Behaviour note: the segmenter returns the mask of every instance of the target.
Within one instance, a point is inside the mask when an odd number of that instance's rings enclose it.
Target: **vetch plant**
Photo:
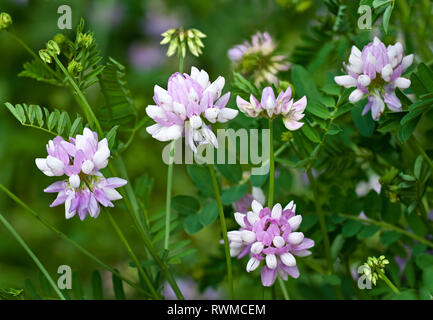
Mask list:
[[[0,204],[0,223],[25,251],[34,263],[19,270],[40,269],[40,284],[34,284],[33,272],[25,282],[16,277],[8,279],[17,289],[0,288],[0,298],[59,299],[182,299],[190,297],[184,278],[198,292],[212,292],[222,299],[432,299],[432,263],[433,151],[429,145],[432,136],[433,62],[430,15],[433,5],[427,1],[326,0],[304,11],[297,0],[260,9],[237,2],[215,6],[195,6],[185,3],[176,4],[185,20],[150,19],[155,10],[123,4],[123,23],[104,28],[94,21],[95,30],[88,30],[82,19],[71,33],[47,35],[45,29],[26,30],[33,20],[23,18],[25,6],[16,16],[0,13],[1,43],[7,43],[0,65],[9,64],[0,75],[0,92],[12,103],[6,102],[1,124],[2,136],[0,189],[4,196]],[[161,44],[166,45],[167,55],[160,55],[157,65],[139,70],[122,64],[132,36],[141,47],[153,47],[152,39],[163,31]],[[81,264],[71,274],[72,291],[64,291],[55,285],[49,266],[64,264],[64,251]],[[45,233],[37,233],[39,242],[25,242],[36,235],[28,230],[24,212],[62,240],[45,242]],[[358,29],[359,10],[364,5],[371,7],[371,32]],[[39,260],[40,242],[45,249],[64,244],[73,246]],[[18,35],[18,30],[27,36],[46,41],[32,48]],[[2,250],[6,277],[12,262],[9,247]],[[14,40],[31,58],[21,65],[22,54],[6,41]],[[13,70],[16,65],[27,82],[20,82]],[[249,41],[232,47],[232,43],[241,43],[246,33],[254,35]],[[160,8],[170,13],[173,6],[169,1]],[[281,6],[299,9],[295,17]],[[261,24],[268,26],[271,33],[257,31]],[[83,254],[95,269],[70,250]],[[200,31],[192,25],[200,14]],[[29,86],[27,81],[42,82],[43,86]],[[373,179],[375,188],[362,186]],[[108,256],[115,267],[100,258]],[[150,63],[143,55],[141,65]],[[131,33],[130,25],[141,28]],[[175,26],[181,24],[192,24],[189,28]]]

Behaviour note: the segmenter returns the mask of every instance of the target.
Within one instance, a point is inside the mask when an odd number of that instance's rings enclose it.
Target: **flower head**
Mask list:
[[[7,29],[13,22],[11,17],[8,13],[4,12],[1,12],[0,15],[0,30]]]
[[[146,128],[147,132],[154,138],[161,141],[175,140],[185,135],[186,142],[195,153],[198,145],[205,144],[211,144],[218,148],[216,137],[205,120],[211,123],[220,122],[222,123],[235,118],[239,111],[225,107],[230,97],[230,92],[221,96],[225,81],[224,77],[218,77],[212,84],[209,80],[209,76],[206,71],[192,67],[191,71],[191,75],[176,73],[171,76],[168,82],[168,91],[156,85],[154,89],[155,94],[154,99],[156,105],[149,105],[146,109],[146,113],[157,123]]]
[[[348,75],[334,77],[336,83],[347,88],[356,87],[349,97],[350,102],[355,103],[361,100],[364,96],[368,96],[368,102],[361,114],[364,115],[371,110],[373,120],[378,120],[384,111],[386,104],[390,110],[396,112],[401,111],[401,103],[395,93],[396,88],[407,89],[411,83],[409,79],[401,77],[402,73],[413,63],[413,55],[404,56],[404,50],[402,45],[399,41],[394,45],[385,46],[376,36],[373,42],[364,47],[362,51],[353,45],[349,59],[349,65],[344,65]]]
[[[375,286],[378,279],[382,278],[385,273],[385,266],[390,263],[389,262],[386,258],[382,254],[379,258],[373,257],[368,257],[367,261],[364,265],[363,272],[367,277],[369,281],[371,281]]]
[[[300,215],[295,215],[296,206],[292,201],[283,209],[281,204],[277,204],[271,209],[267,207],[264,208],[260,203],[254,200],[251,206],[253,209],[246,214],[235,212],[235,218],[237,222],[241,227],[239,230],[227,232],[230,246],[230,254],[239,258],[249,254],[250,258],[246,267],[247,272],[251,272],[259,267],[263,260],[264,264],[261,270],[261,278],[263,286],[270,286],[274,283],[277,273],[283,280],[287,280],[289,275],[294,278],[299,278],[299,271],[296,265],[296,261],[295,256],[302,257],[310,255],[312,253],[308,250],[314,246],[314,241],[308,238],[305,238],[303,232],[296,232],[303,219]]]
[[[99,141],[96,133],[85,127],[82,135],[78,135],[74,138],[70,138],[68,142],[59,136],[49,141],[46,147],[48,155],[46,158],[37,158],[35,161],[38,168],[47,176],[60,176],[67,175],[68,179],[56,182],[43,191],[50,193],[57,192],[58,196],[51,206],[56,206],[65,203],[65,215],[67,219],[72,218],[77,212],[81,220],[84,220],[88,212],[95,219],[99,214],[100,209],[99,204],[112,207],[111,201],[117,200],[123,197],[114,189],[125,185],[128,181],[118,178],[110,178],[106,179],[99,171],[107,166],[110,153],[107,139],[105,138]]]
[[[299,121],[305,116],[304,111],[307,104],[307,99],[305,96],[295,102],[291,97],[291,89],[289,86],[286,91],[281,91],[276,99],[272,87],[265,87],[262,93],[261,102],[251,94],[249,102],[238,96],[236,101],[239,109],[249,117],[256,117],[260,115],[271,118],[280,115],[283,117],[283,122],[288,130],[296,130],[302,127],[303,123]]]
[[[228,55],[240,72],[246,74],[252,74],[252,75],[257,86],[261,81],[267,81],[276,85],[278,84],[278,79],[275,75],[280,71],[286,71],[290,68],[290,63],[286,62],[287,56],[281,55],[276,55],[274,53],[276,46],[270,34],[266,32],[262,33],[258,32],[252,36],[251,42],[245,41],[243,44],[237,45],[228,51]]]

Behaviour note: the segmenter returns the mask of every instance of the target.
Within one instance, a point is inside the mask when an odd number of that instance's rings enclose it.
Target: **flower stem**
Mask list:
[[[432,248],[433,248],[433,242],[428,241],[424,238],[417,235],[409,232],[403,229],[388,223],[371,219],[370,218],[364,219],[366,218],[359,218],[359,217],[341,213],[338,213],[338,215],[354,220],[374,225],[376,225],[384,229],[390,229],[404,235],[409,237],[421,243],[423,243]]]
[[[215,170],[213,164],[208,164],[209,169],[212,181],[216,199],[218,205],[220,222],[221,226],[221,230],[223,234],[224,243],[226,260],[228,278],[229,288],[229,295],[231,300],[233,300],[233,284],[232,267],[230,253],[227,231],[226,223],[224,215],[223,207],[218,182],[215,174]]]
[[[401,293],[400,292],[399,290],[391,281],[385,274],[385,273],[379,270],[377,272],[379,273],[381,277],[392,291],[397,294]]]
[[[174,157],[175,144],[176,140],[174,140],[170,143],[169,160],[167,179],[166,202],[166,215],[165,230],[165,234],[164,249],[168,251],[169,246],[170,234],[170,230],[171,208],[171,193],[173,177]]]
[[[54,54],[53,58],[62,71],[65,75],[70,84],[82,102],[86,116],[90,124],[94,123],[97,129],[98,133],[102,136],[103,132],[99,122],[96,117],[92,109],[84,96],[84,95],[78,86],[72,78],[69,73],[65,68],[58,58]]]
[[[64,296],[47,271],[40,261],[32,251],[21,237],[9,223],[0,212],[0,220],[4,225],[11,233],[20,244],[25,250],[27,253],[33,260],[40,270],[44,275],[45,276],[52,287],[61,300],[66,300]]]
[[[182,54],[180,54],[179,59],[179,73],[183,73],[184,65],[184,56],[183,58]]]
[[[285,300],[290,300],[290,298],[288,294],[287,289],[282,279],[278,277],[278,281],[280,286]]]
[[[40,222],[49,229],[55,233],[61,238],[65,240],[74,246],[84,254],[105,269],[114,274],[124,281],[126,283],[137,290],[144,295],[151,298],[150,294],[142,289],[137,285],[124,277],[117,271],[101,261],[101,260],[88,251],[79,244],[60,231],[43,218],[41,217],[32,209],[19,198],[8,189],[0,183],[0,189],[6,193],[10,198],[22,207],[32,216]]]
[[[274,190],[275,169],[274,155],[273,134],[273,124],[272,119],[269,119],[269,126],[270,134],[269,138],[270,150],[270,163],[269,180],[269,184],[268,203],[268,207],[272,209],[273,204]]]
[[[325,253],[327,264],[327,268],[329,272],[334,273],[334,269],[331,252],[330,247],[330,242],[325,219],[321,204],[317,187],[311,169],[307,169],[306,171],[308,179],[310,183],[311,188],[313,192],[314,200],[316,211],[318,218],[320,227],[324,242]],[[344,299],[343,295],[339,286],[333,286],[335,292],[338,299]]]
[[[57,73],[41,60],[39,56],[18,36],[14,32],[10,31],[9,33],[11,36],[13,38],[36,60],[40,62],[41,66],[42,64],[44,68],[57,78],[57,80],[61,81],[62,83],[63,79],[61,79]]]
[[[110,221],[112,225],[128,252],[128,253],[136,265],[139,272],[154,297],[155,298],[159,300],[160,298],[147,274],[144,271],[142,267],[140,262],[134,253],[124,235],[109,211],[105,210],[106,211]]]
[[[425,160],[428,164],[432,170],[433,172],[433,163],[429,156],[426,153],[423,148],[420,144],[418,140],[417,140],[413,135],[411,139],[413,142],[415,147],[420,154]]]

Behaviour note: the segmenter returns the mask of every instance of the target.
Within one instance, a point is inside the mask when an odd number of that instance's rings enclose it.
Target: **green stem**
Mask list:
[[[233,300],[233,285],[232,266],[231,261],[229,244],[228,240],[226,223],[224,215],[223,207],[218,182],[215,174],[215,170],[213,164],[208,164],[209,169],[212,181],[216,199],[218,205],[220,222],[221,226],[221,230],[223,234],[224,243],[226,260],[228,278],[229,288],[229,295],[231,300]]]
[[[429,156],[426,153],[423,148],[420,144],[418,140],[417,140],[413,135],[411,139],[413,142],[415,147],[420,154],[425,160],[428,164],[432,170],[433,172],[433,163]]]
[[[307,175],[311,188],[313,192],[315,206],[324,242],[325,252],[327,263],[328,270],[331,271],[333,270],[333,265],[331,252],[330,247],[330,242],[325,219],[320,200],[315,180],[310,169],[307,170]]]
[[[311,169],[307,169],[307,176],[311,186],[313,193],[315,206],[323,239],[328,272],[334,273],[334,269],[330,247],[330,242],[325,219],[320,200],[319,194],[315,180],[312,174]],[[341,290],[340,286],[333,286],[335,292],[338,299],[343,299],[344,297]]]
[[[160,298],[147,274],[144,271],[139,260],[138,259],[131,248],[127,240],[119,227],[109,211],[105,210],[106,211],[110,221],[119,237],[121,241],[124,245],[128,252],[128,253],[136,265],[139,272],[146,284],[149,289],[154,297],[155,298],[159,300]]]
[[[285,300],[290,300],[290,298],[288,294],[287,289],[285,285],[283,280],[282,279],[278,277],[278,281],[280,286]]]
[[[183,73],[184,65],[184,56],[183,58],[182,54],[180,54],[179,61],[179,73]]]
[[[359,218],[359,217],[341,213],[338,213],[338,215],[354,220],[374,225],[378,226],[384,229],[390,229],[397,232],[401,234],[409,237],[421,243],[423,243],[432,248],[433,248],[433,242],[431,242],[415,234],[409,232],[401,228],[400,228],[388,223],[367,218]]]
[[[96,126],[98,132],[102,137],[103,133],[103,132],[99,122],[96,117],[93,111],[84,95],[78,86],[72,78],[69,73],[65,68],[58,58],[54,54],[53,58],[62,71],[65,75],[70,84],[82,102],[86,115],[90,124],[94,123]]]
[[[270,150],[270,163],[269,180],[269,184],[268,203],[268,207],[272,209],[273,204],[274,190],[275,169],[274,155],[273,134],[273,124],[272,119],[269,119],[269,126],[270,134],[269,138]]]
[[[164,249],[168,251],[169,246],[170,234],[171,207],[171,195],[173,176],[174,160],[174,156],[175,144],[176,140],[174,140],[170,143],[169,158],[168,170],[167,179],[166,202],[166,213],[165,230],[165,234]]]
[[[377,272],[380,274],[381,278],[382,279],[383,279],[388,286],[390,288],[391,288],[394,293],[398,294],[400,293],[399,289],[395,286],[385,274],[385,273],[379,270]]]
[[[25,209],[25,211],[35,218],[45,226],[49,229],[55,233],[61,238],[65,240],[71,244],[88,257],[105,269],[114,274],[124,281],[126,283],[137,290],[145,296],[150,297],[149,293],[140,288],[140,287],[131,281],[124,277],[117,271],[101,261],[100,259],[95,256],[76,242],[60,231],[55,227],[51,225],[48,221],[41,217],[32,209],[27,205],[19,198],[8,189],[0,183],[0,189],[5,192],[8,197],[9,197],[18,204]]]
[[[57,286],[45,268],[40,261],[32,251],[21,237],[15,230],[4,217],[0,212],[0,220],[4,225],[11,233],[20,244],[23,247],[27,253],[33,260],[40,270],[44,275],[47,279],[50,284],[61,300],[66,300],[62,293]]]
[[[41,66],[42,64],[44,68],[56,77],[59,81],[63,82],[63,80],[57,73],[41,60],[39,56],[29,47],[27,45],[21,38],[14,33],[15,32],[10,31],[9,33],[11,36],[13,38],[36,60],[40,62]]]

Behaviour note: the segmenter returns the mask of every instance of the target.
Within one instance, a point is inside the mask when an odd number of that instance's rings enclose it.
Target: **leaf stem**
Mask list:
[[[32,259],[47,279],[50,284],[53,288],[54,290],[61,300],[66,300],[64,296],[49,274],[47,270],[21,237],[9,223],[0,212],[0,220],[4,225],[11,233],[20,244],[25,250],[27,253]]]
[[[139,260],[138,259],[131,248],[127,240],[119,227],[117,223],[108,210],[105,210],[113,227],[118,235],[121,241],[124,245],[128,252],[128,253],[136,265],[139,272],[146,284],[149,289],[154,297],[155,298],[159,300],[160,298],[148,276],[144,271]]]
[[[220,222],[221,226],[221,230],[223,234],[226,261],[228,278],[229,290],[229,295],[231,300],[233,300],[234,293],[233,292],[233,285],[232,266],[231,261],[229,244],[228,240],[226,223],[224,215],[223,207],[218,182],[215,174],[215,170],[213,164],[208,164],[209,169],[212,181],[216,199],[218,205]]]
[[[273,134],[273,120],[269,118],[269,126],[270,134],[269,138],[270,150],[270,162],[269,181],[269,185],[268,202],[268,206],[271,210],[273,205],[274,189],[275,169],[274,155]]]
[[[413,135],[411,139],[413,142],[415,147],[420,154],[425,160],[428,164],[432,170],[433,173],[433,163],[429,156],[426,153],[423,148],[420,144],[418,140],[417,140]]]
[[[98,133],[102,136],[103,132],[99,122],[96,117],[93,111],[84,95],[78,86],[72,78],[69,73],[65,68],[58,58],[54,54],[53,58],[62,71],[65,75],[70,84],[82,102],[86,116],[87,117],[90,124],[94,123],[97,129]]]
[[[432,248],[433,248],[433,242],[431,242],[415,234],[409,232],[401,228],[385,222],[375,220],[368,218],[361,218],[347,214],[342,213],[338,213],[338,215],[354,220],[374,225],[376,225],[384,229],[390,229],[404,235],[409,237],[421,243],[423,243]]]
[[[169,158],[168,170],[167,179],[166,202],[166,211],[165,232],[164,249],[168,251],[169,246],[170,234],[170,230],[171,208],[171,193],[173,177],[174,157],[175,144],[176,140],[174,140],[170,143]]]

